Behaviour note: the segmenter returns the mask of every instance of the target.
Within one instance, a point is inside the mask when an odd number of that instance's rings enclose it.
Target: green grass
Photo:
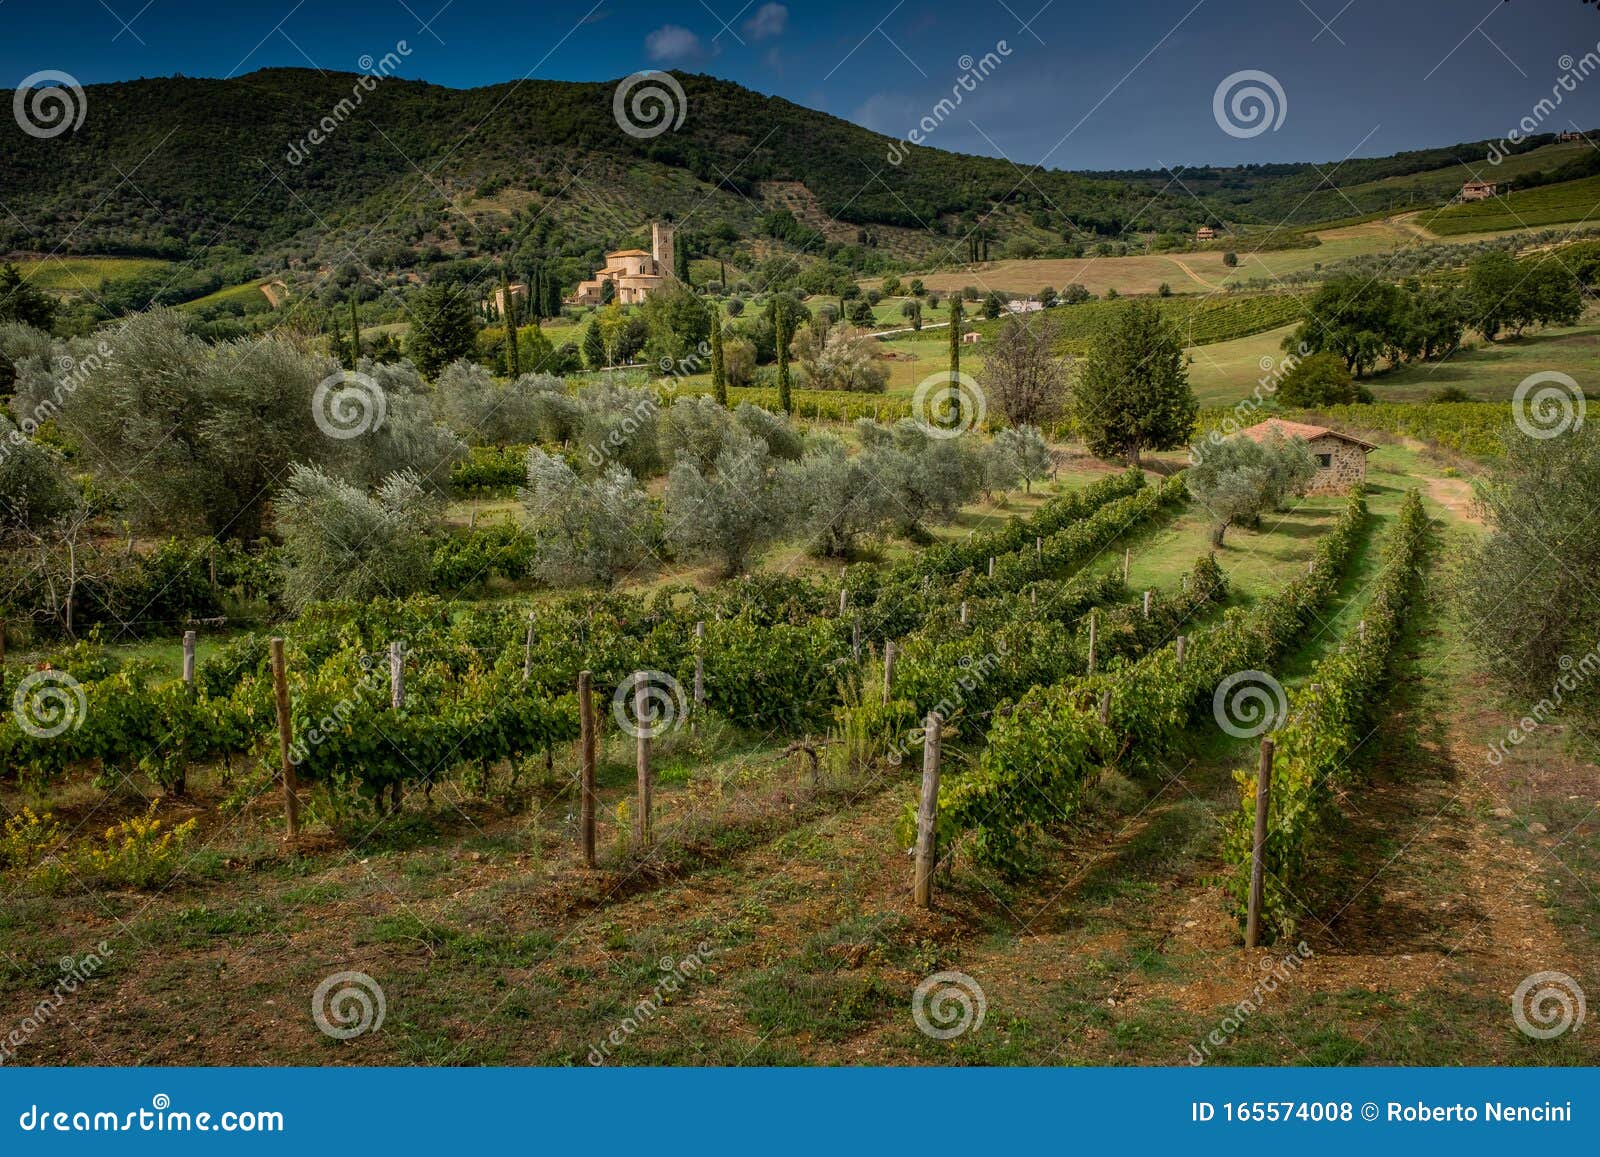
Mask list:
[[[267,279],[259,279],[240,285],[227,287],[185,303],[181,308],[188,309],[195,309],[237,300],[248,306],[257,304],[265,306],[269,303],[260,289]]]
[[[1516,191],[1494,199],[1451,206],[1425,218],[1424,223],[1432,232],[1446,236],[1471,233],[1507,230],[1593,220],[1600,211],[1600,176]]]
[[[1504,337],[1496,343],[1484,343],[1473,334],[1471,345],[1439,362],[1407,365],[1372,377],[1367,383],[1380,401],[1411,402],[1424,401],[1447,386],[1462,389],[1478,401],[1509,401],[1518,385],[1531,373],[1548,370],[1566,372],[1583,385],[1593,389],[1596,358],[1600,353],[1600,324],[1591,322],[1572,327],[1559,327],[1529,332],[1520,338]]]

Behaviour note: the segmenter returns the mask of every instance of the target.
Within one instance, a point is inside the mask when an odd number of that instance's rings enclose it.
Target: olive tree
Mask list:
[[[737,428],[717,455],[712,470],[704,472],[689,461],[680,461],[669,474],[664,506],[668,542],[685,558],[715,561],[726,576],[742,571],[751,555],[781,537],[786,529],[787,504],[781,495],[782,483],[765,442]]]
[[[299,610],[318,600],[398,598],[426,589],[430,577],[431,535],[442,512],[437,500],[412,471],[393,474],[371,493],[331,476],[318,467],[298,465],[291,469],[289,479],[277,502],[277,522],[284,544],[286,602]]]
[[[592,480],[583,479],[563,460],[532,446],[527,459],[528,485],[518,492],[530,530],[536,537],[535,568],[539,578],[553,586],[586,582],[610,587],[622,576],[635,570],[653,555],[659,533],[657,516],[651,502],[625,467],[612,463]]]
[[[1192,452],[1192,465],[1183,474],[1190,495],[1207,510],[1212,520],[1212,545],[1221,548],[1227,528],[1236,524],[1254,524],[1264,512],[1281,507],[1291,495],[1302,494],[1317,471],[1316,461],[1302,438],[1285,439],[1275,434],[1260,441],[1238,435],[1221,441],[1196,444]]]

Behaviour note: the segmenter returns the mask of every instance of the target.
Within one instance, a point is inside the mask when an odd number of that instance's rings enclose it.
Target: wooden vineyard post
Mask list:
[[[634,836],[636,847],[644,848],[652,842],[652,785],[650,764],[651,746],[648,694],[648,675],[641,671],[634,674],[634,703],[637,732],[636,787],[636,812],[634,820]]]
[[[695,632],[696,647],[693,692],[694,717],[692,721],[694,727],[698,729],[700,721],[700,713],[705,701],[704,666],[703,648],[705,635],[705,623],[701,621],[696,623]]]
[[[1358,633],[1360,642],[1364,647],[1366,640],[1366,630],[1365,619],[1358,621]]]
[[[847,588],[841,587],[839,594],[839,614],[842,618],[846,612],[848,604],[848,592]]]
[[[1036,557],[1042,558],[1042,549],[1043,541],[1042,536],[1036,536]]]
[[[299,812],[296,772],[291,758],[292,728],[286,673],[286,664],[283,638],[275,637],[270,642],[271,662],[279,736],[281,765],[288,835],[291,841],[298,840]]]
[[[1265,847],[1267,833],[1274,741],[1264,737],[1261,742],[1256,795],[1256,801],[1246,936],[1246,947],[1252,948],[1258,947],[1260,934],[1260,917],[1264,899]]]
[[[398,641],[392,641],[389,646],[388,656],[391,690],[391,707],[396,710],[403,709],[405,698],[404,653],[403,644]]]
[[[891,702],[894,670],[897,651],[893,641],[885,642],[884,661],[883,704]]]
[[[530,611],[528,624],[525,636],[523,673],[522,675],[523,681],[527,681],[531,678],[535,624],[535,615]]]
[[[1146,589],[1143,595],[1143,616],[1146,620],[1150,617],[1152,590]]]
[[[1098,704],[1098,716],[1100,723],[1104,726],[1108,726],[1110,722],[1110,715],[1112,700],[1112,690],[1108,688],[1103,691]]]
[[[861,637],[861,627],[859,619],[855,619],[852,623],[852,656],[854,661],[860,663],[862,648]]]
[[[1176,639],[1176,662],[1180,668],[1184,663],[1186,651],[1187,637],[1183,635],[1179,635]]]
[[[1037,609],[1037,592],[1036,587],[1030,587],[1030,608]]]
[[[196,656],[197,636],[194,630],[186,630],[183,636],[182,643],[183,656],[182,661],[182,680],[191,699],[196,696]]]
[[[995,565],[995,560],[994,556],[990,556],[988,562],[987,577],[992,579],[994,575]]]
[[[968,605],[965,600],[960,605],[960,623],[965,626],[968,621]]]
[[[586,670],[580,672],[578,686],[580,713],[580,753],[581,767],[580,790],[580,818],[582,846],[585,866],[595,867],[596,794],[595,789],[596,761],[596,732],[592,685],[592,673]]]
[[[1091,675],[1095,673],[1096,667],[1097,620],[1095,610],[1091,609],[1089,617],[1088,648],[1087,671]]]
[[[942,720],[938,712],[930,712],[926,718],[923,761],[923,775],[918,815],[914,886],[914,904],[925,909],[931,907],[933,874],[936,861],[936,826]]]
[[[1131,554],[1131,548],[1125,548],[1123,563],[1122,574],[1124,585],[1128,582],[1130,574]]]
[[[6,637],[6,630],[7,624],[4,617],[0,617],[0,669],[3,669],[5,661]]]

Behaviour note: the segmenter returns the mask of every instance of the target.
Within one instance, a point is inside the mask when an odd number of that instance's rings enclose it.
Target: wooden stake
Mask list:
[[[183,654],[182,663],[182,679],[186,686],[189,695],[192,699],[196,693],[195,679],[196,671],[196,656],[197,636],[195,630],[186,630],[183,636],[182,643]]]
[[[281,766],[288,834],[291,841],[298,840],[299,814],[297,792],[297,779],[290,752],[292,743],[292,725],[287,684],[284,640],[279,636],[270,641],[271,662],[280,745]]]
[[[1264,848],[1267,832],[1274,743],[1271,738],[1263,738],[1261,743],[1256,795],[1256,803],[1246,935],[1246,947],[1255,948],[1259,945],[1261,911],[1264,900]]]
[[[647,847],[652,841],[652,822],[653,787],[650,764],[650,729],[648,723],[648,693],[646,673],[641,671],[634,674],[634,700],[636,723],[638,730],[636,753],[637,803],[634,825],[634,839],[637,847]]]
[[[1042,549],[1043,541],[1042,537],[1036,536],[1036,556],[1042,558]]]
[[[1131,555],[1131,548],[1125,548],[1123,563],[1123,579],[1124,583],[1128,582],[1130,573]]]
[[[1091,674],[1095,673],[1096,666],[1097,619],[1095,609],[1091,609],[1089,617],[1089,626],[1087,672]]]
[[[535,621],[535,615],[530,611],[525,637],[523,673],[523,682],[531,678]]]
[[[403,708],[405,696],[404,653],[403,644],[398,641],[392,641],[389,647],[388,656],[391,687],[391,707],[397,711]]]
[[[1185,658],[1187,638],[1183,635],[1178,635],[1176,641],[1176,659],[1178,666],[1182,666],[1184,662]]]
[[[857,620],[852,623],[852,651],[854,661],[859,662],[861,658],[862,645],[861,644],[861,628],[860,621]]]
[[[1143,595],[1143,616],[1146,620],[1150,617],[1152,590],[1146,589]]]
[[[964,600],[960,605],[960,621],[964,626],[968,620],[968,604]]]
[[[1112,690],[1108,687],[1101,695],[1098,706],[1098,715],[1101,725],[1110,725],[1110,712],[1112,701]]]
[[[885,643],[884,660],[883,701],[886,705],[891,701],[894,670],[897,653],[896,647],[893,640]]]
[[[938,712],[930,712],[925,721],[922,788],[918,814],[917,842],[915,858],[914,903],[921,908],[931,908],[933,874],[936,861],[936,826],[942,720]]]
[[[993,579],[995,568],[995,559],[992,555],[988,561],[988,573],[987,577]]]
[[[1030,587],[1030,607],[1036,609],[1037,607],[1037,592],[1035,587]]]
[[[839,613],[841,617],[845,614],[848,603],[848,592],[846,588],[841,587],[839,594]]]
[[[578,686],[580,713],[580,750],[581,768],[580,791],[580,812],[581,834],[584,861],[587,867],[595,867],[595,843],[596,797],[595,784],[596,762],[596,731],[591,671],[580,671]]]
[[[698,726],[700,711],[704,704],[704,668],[703,649],[705,634],[705,623],[701,621],[696,623],[695,632],[696,647],[693,695],[695,714],[694,723]]]
[[[1360,641],[1364,646],[1366,640],[1366,630],[1365,619],[1358,621],[1358,633]]]

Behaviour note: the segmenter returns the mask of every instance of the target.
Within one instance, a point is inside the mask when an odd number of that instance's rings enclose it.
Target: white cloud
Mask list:
[[[651,60],[658,62],[678,62],[696,59],[703,55],[703,48],[697,35],[684,27],[668,24],[649,33],[645,38],[646,50]]]
[[[788,10],[782,3],[769,2],[761,5],[744,25],[744,31],[753,40],[759,40],[780,35],[786,30]]]

